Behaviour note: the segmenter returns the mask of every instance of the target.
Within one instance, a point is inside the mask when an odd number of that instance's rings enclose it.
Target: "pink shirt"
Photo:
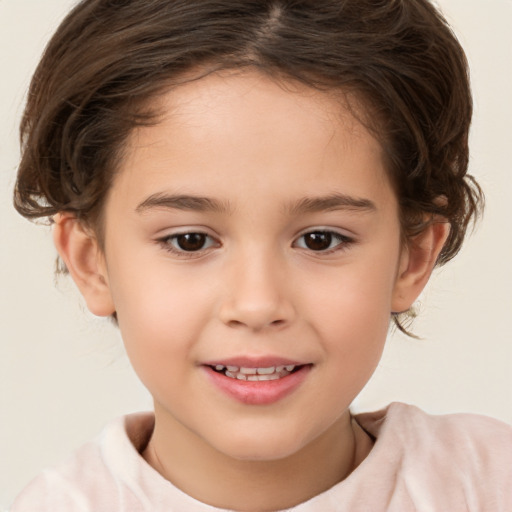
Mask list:
[[[436,416],[427,415],[416,407],[394,402],[382,411],[357,415],[355,420],[377,440],[370,454],[348,478],[321,494],[291,509],[296,512],[512,512],[512,427],[491,418],[467,414]],[[154,419],[151,413],[126,416],[109,424],[98,438],[85,445],[68,461],[53,469],[46,470],[29,485],[14,502],[10,512],[209,512],[220,511],[186,495],[149,466],[139,454],[139,449],[146,444],[152,431]]]

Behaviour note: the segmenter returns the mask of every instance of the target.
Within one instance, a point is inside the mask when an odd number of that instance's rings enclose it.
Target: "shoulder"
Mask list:
[[[9,512],[49,511],[64,510],[69,512],[98,510],[98,506],[105,501],[114,505],[121,486],[120,481],[130,482],[142,461],[137,448],[150,437],[153,426],[153,416],[149,412],[120,418],[107,425],[100,435],[80,448],[72,457],[60,464],[44,471],[31,482],[16,499]]]
[[[399,426],[409,434],[415,437],[428,436],[439,436],[443,438],[449,438],[454,435],[459,436],[463,433],[471,437],[480,438],[485,438],[491,435],[511,441],[512,437],[512,426],[499,420],[482,415],[467,413],[460,413],[439,415],[429,414],[415,406],[403,403],[395,402],[385,408],[375,412],[362,413],[355,416],[358,422],[373,434],[373,432],[381,434],[389,429]]]
[[[403,445],[413,448],[416,455],[423,455],[430,458],[440,453],[446,458],[451,455],[453,463],[458,460],[466,461],[476,466],[500,465],[506,461],[512,471],[512,426],[498,420],[480,415],[464,413],[441,415],[431,415],[414,406],[401,403],[393,403],[381,411],[357,415],[356,419],[364,429],[381,442]]]
[[[464,413],[443,415],[431,415],[413,406],[394,402],[384,410],[357,415],[356,419],[363,428],[377,440],[374,447],[376,461],[387,460],[398,478],[410,489],[418,489],[417,493],[436,492],[467,502],[467,510],[512,510],[512,427],[498,420],[484,416]]]

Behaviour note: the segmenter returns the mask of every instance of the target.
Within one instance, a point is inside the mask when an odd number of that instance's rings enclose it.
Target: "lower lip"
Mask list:
[[[221,373],[215,371],[211,368],[207,366],[204,367],[211,381],[223,392],[232,398],[244,404],[251,405],[269,405],[277,402],[294,392],[303,382],[311,369],[311,365],[305,365],[298,370],[286,376],[279,379],[267,381],[244,381],[228,377]]]

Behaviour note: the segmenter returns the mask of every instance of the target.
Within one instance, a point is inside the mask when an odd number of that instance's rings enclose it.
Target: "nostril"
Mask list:
[[[270,327],[275,327],[275,328],[283,326],[286,324],[286,320],[282,319],[271,321],[268,323],[263,322],[259,322],[257,326],[255,322],[246,322],[238,320],[230,320],[227,325],[232,328],[249,327],[256,330],[261,330]]]
[[[236,320],[232,320],[228,322],[228,325],[231,327],[240,327],[244,325],[244,323],[240,321]]]
[[[247,298],[240,297],[236,300],[232,298],[223,302],[218,312],[219,318],[226,326],[237,329],[244,327],[257,331],[268,328],[283,328],[294,319],[294,308],[285,300],[278,300],[272,301],[261,298],[257,300],[252,297],[252,301]]]

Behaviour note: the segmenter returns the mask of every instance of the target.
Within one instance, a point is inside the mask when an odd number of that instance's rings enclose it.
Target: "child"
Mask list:
[[[430,416],[411,406],[392,404],[386,410],[353,416],[348,407],[372,374],[380,358],[391,318],[402,330],[409,309],[428,280],[433,267],[448,262],[460,249],[467,227],[482,205],[481,189],[467,173],[471,100],[464,54],[442,17],[427,0],[268,0],[153,0],[143,1],[86,0],[79,3],[55,34],[34,76],[22,125],[23,151],[15,193],[17,211],[30,218],[51,217],[57,251],[93,313],[117,321],[132,365],[154,398],[154,413],[132,415],[113,423],[63,465],[43,473],[16,500],[11,511],[268,510],[325,511],[503,511],[512,509],[512,429],[497,421],[472,415]]]

